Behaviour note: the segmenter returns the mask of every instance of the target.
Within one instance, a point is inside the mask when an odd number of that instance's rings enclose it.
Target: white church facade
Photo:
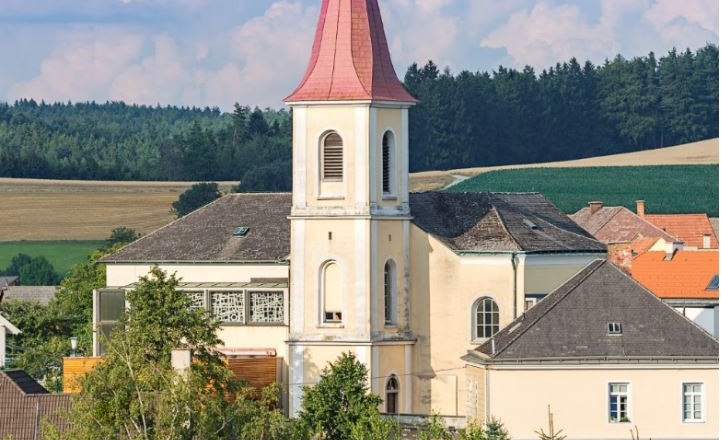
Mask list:
[[[393,70],[377,1],[324,0],[308,69],[299,87],[285,100],[293,110],[293,194],[235,194],[227,196],[147,236],[105,258],[108,288],[96,295],[96,332],[107,332],[113,325],[113,316],[103,316],[103,302],[120,301],[120,295],[155,265],[178,276],[198,307],[205,307],[222,321],[223,352],[234,357],[272,355],[282,359],[278,377],[285,392],[284,404],[291,415],[300,410],[302,385],[315,382],[321,369],[345,351],[353,351],[370,369],[372,391],[385,397],[384,412],[418,414],[440,413],[445,416],[463,418],[467,415],[468,388],[463,357],[595,259],[603,257],[606,249],[539,194],[449,193],[408,193],[408,112],[416,101],[404,88]]]

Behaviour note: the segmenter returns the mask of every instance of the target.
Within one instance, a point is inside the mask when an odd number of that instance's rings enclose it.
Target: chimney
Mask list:
[[[711,247],[711,235],[707,233],[703,235],[702,248],[705,249],[710,249]]]
[[[603,206],[603,202],[599,201],[592,201],[588,204],[590,209],[591,215],[592,215],[599,211]]]
[[[645,217],[645,201],[643,200],[637,200],[636,203],[636,212],[638,216],[642,218]]]

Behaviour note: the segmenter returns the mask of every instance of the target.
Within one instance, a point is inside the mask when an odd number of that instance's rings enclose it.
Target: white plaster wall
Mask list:
[[[719,308],[717,306],[713,308],[695,307],[676,307],[676,310],[698,325],[712,335],[717,338],[719,337]]]
[[[630,439],[629,430],[637,425],[641,438],[666,439],[718,439],[719,389],[717,366],[706,366],[699,368],[677,365],[630,367],[626,366],[606,367],[570,368],[548,367],[541,369],[502,369],[492,366],[486,388],[489,392],[490,402],[486,415],[501,419],[514,440],[538,439],[534,431],[543,428],[548,431],[547,405],[551,405],[556,429],[561,429],[568,439]],[[704,403],[705,421],[701,423],[685,423],[682,419],[682,386],[683,382],[700,382],[704,384]],[[630,423],[610,423],[608,419],[608,385],[612,382],[626,382],[630,384]]]
[[[157,264],[158,267],[170,274],[174,273],[184,282],[249,282],[251,278],[288,278],[288,266],[283,264],[270,265],[254,264],[241,264],[237,263],[231,264],[216,263],[212,264],[196,264],[186,263],[184,264]],[[146,276],[155,265],[149,264],[124,264],[107,264],[106,283],[107,287],[121,287],[137,282],[140,277]]]

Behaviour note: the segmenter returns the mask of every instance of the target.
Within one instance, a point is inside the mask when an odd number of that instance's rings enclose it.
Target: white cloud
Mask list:
[[[718,34],[718,26],[719,22],[718,13],[718,0],[656,0],[652,7],[645,12],[644,17],[653,23],[659,31],[663,31],[665,27],[680,19],[691,25],[696,25],[708,31]]]
[[[459,54],[463,52],[464,46],[459,40],[459,32],[461,28],[458,16],[446,10],[451,3],[451,0],[398,0],[383,3],[383,14],[390,48],[398,73],[402,76],[405,68],[413,62],[417,62],[422,64],[431,59],[439,65],[455,65]]]
[[[75,31],[61,34],[59,38],[62,42],[41,64],[40,73],[35,77],[27,81],[20,82],[12,86],[9,93],[11,97],[44,99],[51,101],[100,99],[108,89],[116,76],[122,73],[125,68],[139,57],[142,46],[142,37],[117,30],[91,31]]]
[[[229,42],[232,62],[213,75],[217,82],[211,80],[208,84],[208,91],[211,96],[231,98],[242,103],[255,103],[259,105],[278,106],[283,98],[291,93],[301,78],[310,56],[313,35],[317,18],[317,9],[313,7],[304,7],[300,1],[279,1],[272,4],[263,16],[255,18],[232,31]]]
[[[116,30],[112,31],[92,29],[59,35],[60,44],[41,64],[40,73],[32,79],[15,84],[8,93],[11,98],[31,97],[50,101],[81,100],[119,100],[150,105],[159,104],[206,105],[230,109],[235,101],[256,105],[278,107],[285,96],[291,92],[303,71],[309,56],[314,26],[317,15],[314,8],[304,7],[300,2],[279,1],[272,4],[263,16],[252,19],[243,25],[216,37],[223,47],[217,49],[223,60],[217,68],[203,61],[209,58],[213,49],[209,43],[198,42],[185,46],[168,34],[157,34],[150,37]]]
[[[18,17],[12,28],[0,21],[1,46],[6,57],[22,61],[0,71],[1,99],[28,97],[50,101],[121,99],[137,103],[232,107],[235,100],[245,104],[277,107],[299,82],[308,61],[320,2],[316,0],[101,0],[92,3],[79,0],[40,0],[31,3],[19,0],[0,0],[0,14],[7,19]],[[488,70],[500,64],[517,67],[529,64],[541,70],[573,56],[598,63],[619,53],[629,57],[656,51],[660,56],[673,46],[697,48],[709,41],[718,41],[718,4],[713,0],[599,0],[595,2],[563,0],[385,0],[380,2],[393,59],[400,77],[411,62],[424,63],[430,59],[457,72],[462,69]],[[39,20],[42,24],[30,29],[25,20]],[[29,34],[39,42],[29,46]]]
[[[527,64],[537,68],[544,68],[558,61],[566,60],[573,56],[590,57],[595,58],[606,53],[609,47],[613,47],[613,41],[605,27],[588,23],[578,7],[574,5],[552,5],[543,1],[530,10],[524,10],[513,13],[507,23],[492,32],[480,42],[483,47],[496,48],[504,48],[513,59],[517,67]]]

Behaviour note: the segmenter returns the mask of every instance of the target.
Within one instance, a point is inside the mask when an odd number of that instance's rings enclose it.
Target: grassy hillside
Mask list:
[[[492,171],[523,168],[556,167],[564,168],[573,167],[641,166],[656,165],[686,165],[719,164],[719,138],[669,147],[618,154],[565,161],[523,164],[458,169],[443,171],[429,171],[410,174],[410,181],[411,191],[425,191],[441,189],[454,182],[465,178]]]
[[[84,261],[91,252],[99,247],[104,243],[101,241],[17,241],[13,242],[0,242],[0,269],[7,267],[13,257],[19,253],[24,253],[33,257],[40,256],[47,258],[54,267],[58,273],[63,274],[67,273],[73,265]]]
[[[593,200],[603,201],[606,205],[622,205],[633,209],[637,199],[646,200],[648,213],[707,213],[713,217],[718,217],[719,207],[719,168],[715,165],[671,165],[664,166],[591,167],[579,168],[533,168],[493,171],[479,175],[452,186],[448,191],[486,191],[515,192],[532,191],[542,193],[566,213],[573,213]]]

